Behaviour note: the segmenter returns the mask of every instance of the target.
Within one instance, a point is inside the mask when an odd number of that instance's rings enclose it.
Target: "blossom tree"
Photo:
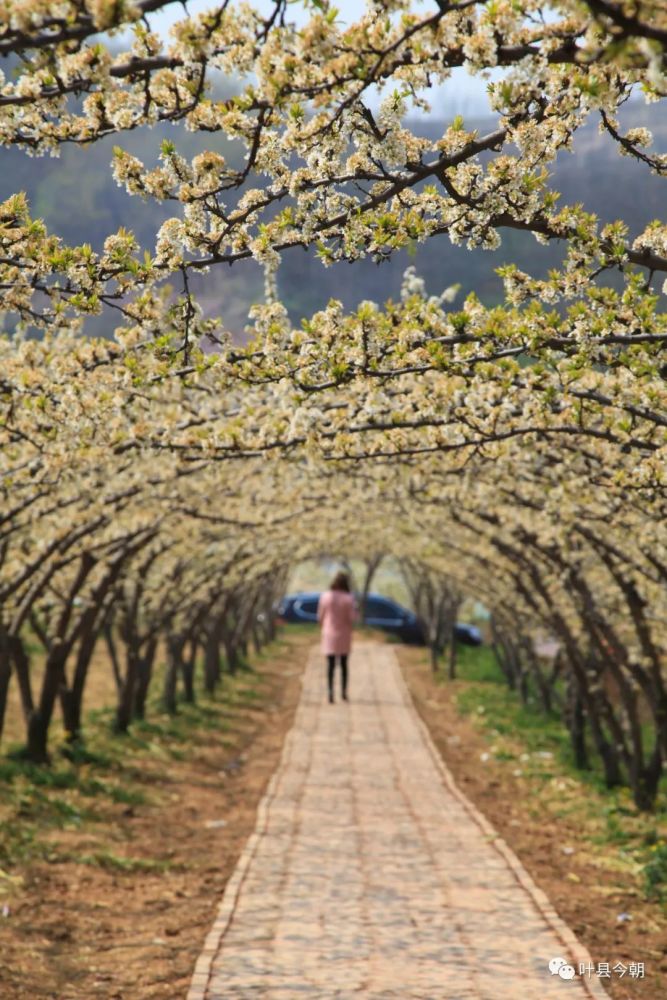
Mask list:
[[[0,284],[10,332],[0,342],[0,725],[12,676],[20,688],[29,757],[47,759],[49,726],[59,703],[71,739],[81,738],[85,684],[96,641],[106,639],[117,683],[116,727],[122,731],[145,712],[156,656],[166,655],[163,700],[174,711],[178,685],[190,700],[199,653],[212,691],[223,663],[233,670],[245,645],[270,638],[271,611],[292,562],[322,552],[394,554],[408,569],[416,598],[430,608],[436,649],[462,595],[481,599],[492,613],[508,679],[526,696],[532,687],[546,709],[561,706],[579,764],[599,757],[608,785],[627,781],[640,808],[652,807],[667,754],[665,473],[667,321],[660,299],[667,265],[667,223],[656,219],[638,234],[629,218],[603,223],[584,205],[561,205],[548,173],[557,155],[572,149],[579,129],[591,118],[641,176],[667,173],[667,158],[648,130],[621,124],[633,101],[667,98],[667,12],[658,0],[491,0],[371,0],[349,25],[328,0],[271,3],[258,10],[226,0],[197,15],[182,14],[164,39],[154,21],[168,2],[3,0],[0,51],[13,71],[0,80],[0,143],[36,155],[57,155],[62,146],[116,136],[110,171],[131,196],[164,202],[173,212],[144,253],[129,228],[109,233],[101,250],[67,245],[35,217],[20,191],[0,206]],[[295,327],[278,295],[281,256],[298,248],[316,253],[323,266],[370,257],[379,263],[401,249],[439,239],[494,251],[508,229],[563,247],[562,262],[546,276],[504,266],[505,302],[490,308],[473,295],[458,303],[453,287],[430,295],[414,269],[408,269],[398,301],[362,302],[350,312],[334,300]],[[193,294],[192,276],[252,260],[265,267],[266,297],[248,316],[248,344],[236,344],[219,316],[205,314]],[[431,140],[421,135],[413,113],[427,111],[435,88],[457,71],[486,76],[494,127],[482,135],[457,115]],[[177,130],[151,165],[124,150],[124,133],[166,122],[209,135],[211,148],[190,160],[179,152]],[[562,647],[556,670],[546,670],[530,652],[537,631],[553,634]],[[47,661],[40,692],[33,691],[26,628],[39,638]],[[86,337],[86,316],[108,316],[108,339]],[[222,137],[243,152],[232,162],[219,151]]]

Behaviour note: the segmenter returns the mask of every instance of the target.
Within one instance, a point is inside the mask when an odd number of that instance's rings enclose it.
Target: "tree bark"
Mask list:
[[[0,741],[3,733],[9,687],[12,671],[12,665],[10,651],[9,637],[4,628],[0,626]]]
[[[26,751],[27,758],[34,763],[46,763],[49,759],[47,747],[48,731],[57,697],[64,680],[66,659],[69,649],[64,643],[58,641],[53,644],[46,663],[39,704],[31,714],[28,725],[28,737]]]
[[[239,662],[238,647],[232,638],[225,638],[224,642],[225,652],[225,658],[228,671],[232,676],[236,674],[238,668]]]
[[[139,649],[133,644],[126,647],[126,669],[119,693],[114,724],[114,730],[118,733],[126,733],[132,720],[138,669]]]
[[[9,637],[9,643],[10,653],[19,688],[23,713],[26,724],[34,709],[34,703],[30,673],[30,662],[21,636],[14,635]]]
[[[365,561],[365,571],[361,594],[359,611],[361,625],[365,624],[366,618],[366,611],[368,596],[375,575],[384,557],[384,554],[376,554]]]
[[[135,687],[133,710],[133,717],[142,721],[145,717],[146,702],[152,676],[157,646],[157,638],[151,638],[147,643],[145,651],[138,658],[137,680]]]
[[[492,647],[499,666],[511,691],[516,691],[516,672],[500,629],[493,617],[491,621]]]
[[[642,811],[650,811],[654,809],[663,768],[662,753],[657,741],[649,762],[641,770],[631,775],[631,787],[633,794],[633,799],[638,809]]]
[[[177,710],[177,685],[178,677],[181,667],[184,639],[179,636],[168,636],[167,641],[167,664],[165,674],[163,694],[165,710],[170,714],[175,714]]]
[[[257,654],[261,653],[263,645],[263,637],[261,633],[261,623],[254,619],[251,628],[254,652]]]
[[[457,646],[454,628],[452,627],[450,634],[448,646],[448,678],[453,681],[456,677],[457,669]]]
[[[204,677],[205,689],[208,694],[212,694],[215,690],[220,678],[220,639],[218,623],[216,621],[210,628],[206,638],[204,649]]]
[[[112,666],[113,674],[116,686],[117,692],[120,692],[122,685],[122,678],[116,642],[113,633],[113,628],[111,624],[104,625],[104,636]]]
[[[97,640],[96,628],[98,609],[94,608],[87,611],[87,619],[82,631],[71,688],[61,687],[60,698],[64,724],[68,742],[73,743],[81,739],[83,697],[88,671]]]
[[[571,676],[568,685],[568,703],[566,717],[566,721],[570,735],[572,749],[575,765],[580,770],[590,770],[590,765],[585,736],[586,729],[584,707],[576,680]]]
[[[194,677],[198,644],[196,640],[192,639],[190,643],[190,648],[187,656],[182,656],[181,661],[181,672],[183,680],[184,696],[185,703],[195,704]]]

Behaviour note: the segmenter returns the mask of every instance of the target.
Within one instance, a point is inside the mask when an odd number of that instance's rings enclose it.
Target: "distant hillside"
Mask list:
[[[72,243],[87,241],[99,249],[106,235],[123,225],[134,230],[142,246],[152,249],[157,228],[178,206],[156,204],[127,196],[112,180],[109,167],[113,145],[120,144],[148,163],[155,161],[161,140],[166,136],[176,140],[183,154],[190,157],[203,148],[221,148],[230,161],[240,157],[240,149],[220,136],[198,136],[169,126],[107,139],[89,148],[67,147],[59,159],[34,159],[14,150],[0,150],[0,200],[19,190],[27,191],[34,215],[44,218],[50,230]],[[324,268],[311,254],[296,249],[285,254],[279,275],[279,288],[294,320],[313,312],[335,296],[350,308],[363,299],[383,301],[398,294],[404,269],[414,263],[432,293],[458,281],[462,296],[474,289],[487,305],[500,300],[503,290],[494,269],[511,260],[534,273],[544,273],[559,261],[562,250],[558,245],[543,247],[529,235],[507,230],[501,248],[493,253],[454,247],[446,236],[434,238],[411,258],[405,252],[379,266],[367,261]],[[606,220],[624,218],[636,233],[655,217],[665,219],[665,184],[628,158],[620,156],[608,137],[600,135],[594,121],[578,134],[574,152],[561,154],[553,169],[553,184],[562,194],[562,203],[580,202]],[[196,283],[207,311],[222,313],[230,327],[240,336],[250,304],[262,297],[262,271],[251,261],[232,268],[219,268]],[[667,124],[655,107],[634,101],[623,110],[624,125],[645,125],[653,131],[658,149],[667,152]],[[441,123],[424,119],[414,124],[417,131],[435,138],[443,131]],[[91,332],[111,333],[113,320],[103,316],[90,325]],[[465,123],[484,132],[493,129],[493,119]]]

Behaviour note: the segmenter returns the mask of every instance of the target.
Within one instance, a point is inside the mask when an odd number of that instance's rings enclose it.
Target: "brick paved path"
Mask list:
[[[412,704],[391,646],[359,641],[351,659],[350,702],[331,705],[325,699],[325,672],[319,654],[313,651],[304,679],[301,701],[279,765],[259,810],[256,828],[225,891],[217,919],[197,964],[187,1000],[334,1000],[413,1000],[578,1000],[608,997],[597,981],[577,977],[569,982],[548,973],[547,961],[560,955],[575,965],[591,960],[513,855],[453,783]]]

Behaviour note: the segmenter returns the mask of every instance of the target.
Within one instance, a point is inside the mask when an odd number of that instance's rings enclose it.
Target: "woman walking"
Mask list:
[[[318,607],[318,620],[321,625],[321,649],[327,658],[329,702],[334,703],[334,677],[336,658],[340,658],[342,689],[342,698],[347,701],[348,659],[351,646],[353,623],[356,617],[356,609],[350,589],[349,579],[346,573],[340,571],[332,582],[329,589],[320,596]]]

